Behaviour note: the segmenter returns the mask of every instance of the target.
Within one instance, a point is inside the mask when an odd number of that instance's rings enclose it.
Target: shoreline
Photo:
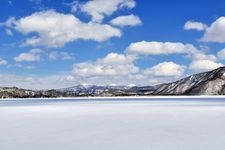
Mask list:
[[[88,100],[130,100],[128,99],[137,100],[168,100],[173,99],[171,100],[186,99],[205,99],[203,98],[210,99],[224,99],[225,101],[225,95],[198,95],[196,96],[128,96],[104,97],[64,97],[46,98],[0,98],[0,101],[17,101],[36,100],[85,100],[83,101]]]

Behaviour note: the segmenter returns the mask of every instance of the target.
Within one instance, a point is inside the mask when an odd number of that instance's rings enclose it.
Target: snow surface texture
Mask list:
[[[181,101],[177,100],[175,101],[112,101],[61,102],[57,101],[47,102],[0,102],[0,149],[3,150],[182,150],[213,150],[225,150],[225,133],[225,102],[195,101]]]

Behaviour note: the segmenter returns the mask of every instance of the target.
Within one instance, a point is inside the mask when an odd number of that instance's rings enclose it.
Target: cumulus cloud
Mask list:
[[[195,71],[199,72],[202,71],[209,71],[217,68],[221,66],[223,66],[223,64],[218,62],[218,58],[214,55],[212,54],[208,54],[202,52],[202,51],[195,49],[197,50],[193,50],[191,56],[192,54],[192,60],[190,64],[189,65],[189,69]]]
[[[0,67],[2,65],[6,65],[8,62],[5,60],[0,58]]]
[[[32,49],[28,52],[19,54],[18,56],[14,57],[14,60],[17,62],[31,62],[40,61],[41,59],[41,52],[43,52],[39,49]]]
[[[135,65],[135,61],[142,58],[132,53],[128,53],[126,48],[126,53],[122,54],[114,53],[110,53],[104,57],[100,58],[95,61],[87,61],[79,63],[74,64],[72,71],[66,75],[60,75],[41,77],[36,77],[31,80],[21,83],[22,81],[16,84],[26,87],[29,87],[29,84],[42,83],[35,87],[49,88],[49,87],[53,88],[73,86],[73,85],[85,83],[99,85],[108,85],[112,84],[123,85],[135,84],[140,86],[141,85],[153,85],[166,82],[174,81],[182,77],[183,77],[186,68],[184,65],[178,64],[175,62],[162,62],[154,66],[150,66],[150,67],[144,70]],[[169,54],[177,53],[186,54],[190,54],[192,60],[189,66],[189,69],[197,71],[204,71],[213,69],[223,65],[217,62],[216,56],[204,53],[199,50],[192,45],[180,43],[181,47],[189,47],[187,51],[185,48],[185,52],[182,48],[177,51],[176,46],[169,46]],[[56,59],[55,54],[53,54],[51,58]],[[160,52],[156,54],[163,54]]]
[[[211,54],[206,54],[202,52],[198,51],[197,51],[193,54],[192,59],[197,60],[207,60],[205,59],[213,61],[217,61],[217,57],[215,55]]]
[[[202,51],[197,48],[191,44],[186,44],[178,42],[166,42],[148,41],[143,41],[139,42],[132,43],[126,48],[126,52],[127,54],[140,55],[159,55],[178,54],[187,54],[190,58],[195,59],[209,59],[214,61],[217,60],[216,56],[212,55],[206,54]]]
[[[197,53],[193,55],[192,60],[192,61],[189,65],[189,69],[199,72],[202,71],[209,71],[217,68],[223,66],[223,64],[218,62],[218,60],[216,56],[211,54],[206,54],[199,52],[197,52]]]
[[[135,7],[136,4],[134,0],[92,0],[83,4],[80,9],[84,12],[91,16],[93,22],[102,22],[105,16],[109,16],[111,15],[118,10],[122,8],[126,8],[130,9]]]
[[[127,53],[143,55],[152,55],[169,54],[182,53],[186,53],[190,51],[190,49],[193,49],[193,46],[189,44],[185,44],[177,42],[165,42],[149,41],[151,42],[146,41],[143,41],[139,42],[132,43],[126,48]]]
[[[51,60],[59,60],[59,59],[63,60],[67,60],[74,59],[74,56],[71,54],[67,52],[63,52],[53,51],[48,54],[48,58]]]
[[[55,47],[59,47],[69,42],[75,41],[80,39],[85,40],[91,40],[99,42],[105,41],[113,37],[120,37],[122,34],[120,30],[109,25],[90,22],[86,23],[81,21],[72,14],[67,14],[59,13],[53,10],[49,10],[45,11],[37,12],[29,16],[23,17],[17,20],[13,19],[8,20],[9,27],[13,28],[18,31],[25,35],[29,35],[32,33],[37,33],[37,36],[30,37],[25,41],[23,45],[41,46]]]
[[[143,85],[154,85],[163,82],[173,81],[178,78],[182,76],[185,70],[185,66],[177,64],[173,62],[163,62],[155,66],[153,66],[144,70],[140,69],[139,67],[135,65],[136,60],[140,58],[135,55],[127,54],[110,53],[104,57],[93,62],[85,62],[74,64],[72,72],[70,76],[68,76],[68,80],[73,81],[77,80],[79,77],[79,83],[83,81],[84,82],[89,84],[106,85],[111,84],[126,85],[130,84]]]
[[[148,68],[143,71],[144,73],[144,74],[148,75],[159,76],[163,77],[172,76],[180,76],[184,73],[185,67],[181,65],[177,64],[173,62],[161,62],[163,63],[159,63],[159,64],[154,66],[150,68]]]
[[[136,26],[142,24],[142,23],[139,17],[132,14],[131,15],[125,16],[121,16],[117,17],[110,21],[111,24],[113,25],[122,27],[127,26]]]
[[[223,64],[216,62],[218,61],[216,56],[211,54],[207,54],[198,49],[190,44],[185,44],[177,42],[159,42],[151,41],[153,42],[140,41],[142,42],[131,43],[126,49],[124,54],[110,53],[105,57],[97,60],[93,62],[86,62],[75,64],[74,65],[72,76],[75,77],[80,76],[84,81],[88,81],[90,83],[95,83],[95,80],[101,83],[110,83],[112,77],[114,79],[112,83],[126,83],[122,80],[125,79],[127,84],[128,80],[129,80],[138,85],[137,83],[146,84],[146,83],[153,84],[164,82],[172,81],[179,78],[183,76],[185,71],[187,67],[183,65],[170,61],[171,62],[162,62],[156,65],[143,70],[134,64],[137,60],[143,58],[138,55],[148,55],[177,54],[181,54],[187,56],[191,59],[188,69],[195,71],[202,71],[211,70],[217,68]],[[154,77],[154,81],[152,80],[150,81],[149,79],[153,79]],[[111,76],[109,80],[107,79]]]
[[[221,17],[219,18],[214,22],[210,25],[211,26],[207,28],[205,34],[204,32],[204,36],[199,40],[206,42],[215,42],[224,43],[225,41],[225,17]]]
[[[191,62],[189,66],[189,69],[197,71],[202,70],[200,71],[204,71],[214,69],[222,65],[223,64],[216,62],[218,61],[216,56],[211,54],[207,54],[204,52],[198,49],[192,45],[190,44],[185,44],[177,42],[160,42],[152,41],[148,42],[146,41],[142,41],[140,42],[132,43],[127,47],[126,51],[128,54],[141,55],[151,55],[180,54],[184,54],[190,58],[191,60]],[[205,64],[210,63],[207,65]]]
[[[187,30],[192,30],[203,31],[207,29],[207,25],[201,22],[199,22],[187,21],[184,26],[184,29]]]
[[[208,59],[202,59],[198,60],[193,60],[189,66],[190,69],[200,72],[198,71],[207,71],[215,69],[224,65],[222,63],[218,63],[212,60]]]
[[[189,69],[195,71],[199,72],[202,71],[209,71],[217,68],[223,65],[223,64],[218,62],[218,58],[215,55],[211,54],[206,54],[198,50],[194,50],[196,51],[193,51],[192,56],[192,60],[190,64],[189,65]]]
[[[127,56],[123,54],[111,53],[109,53],[105,58],[99,59],[95,62],[86,62],[75,64],[73,70],[73,74],[75,75],[91,77],[102,76],[115,76],[126,75],[138,72],[139,68],[133,64],[133,57]]]
[[[225,17],[223,16],[217,19],[209,26],[201,22],[197,22],[187,21],[184,26],[184,29],[187,30],[192,30],[190,29],[201,31],[205,31],[205,32],[202,38],[199,39],[199,41],[204,42],[213,42],[224,43],[225,41]]]

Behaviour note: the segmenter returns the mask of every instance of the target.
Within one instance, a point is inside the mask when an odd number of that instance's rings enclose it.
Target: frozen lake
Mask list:
[[[214,150],[225,150],[225,100],[215,98],[201,99],[177,99],[149,100],[145,99],[133,100],[126,99],[124,102],[122,99],[116,100],[89,100],[85,101],[81,100],[46,100],[37,101],[33,100],[25,101],[0,101],[0,150]]]

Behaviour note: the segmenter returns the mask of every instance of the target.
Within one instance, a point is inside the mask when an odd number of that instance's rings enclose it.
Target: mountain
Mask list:
[[[187,77],[171,83],[166,83],[154,86],[146,86],[142,87],[132,86],[133,87],[125,86],[90,86],[85,88],[85,87],[78,86],[66,89],[69,90],[74,91],[78,94],[88,94],[96,96],[102,96],[106,95],[111,96],[116,96],[120,95],[121,96],[142,95],[225,95],[225,67],[220,67],[216,69],[211,71],[201,73],[193,75]]]
[[[39,90],[39,91],[23,89],[15,87],[0,87],[0,98],[36,98],[41,97],[39,98],[46,97],[69,97],[92,96],[142,96],[173,95],[225,95],[225,67],[221,67],[214,70],[193,75],[187,77],[172,83],[166,83],[154,86],[145,86],[139,87],[134,85],[124,86],[117,86],[113,85],[105,86],[87,85],[87,84],[82,85],[78,85],[73,87],[59,89],[43,90]]]
[[[155,95],[224,95],[225,93],[225,67],[221,67],[214,70],[197,74],[187,77],[172,83],[168,83],[155,86],[155,89],[152,94]]]
[[[131,90],[136,86],[117,86],[113,85],[105,86],[87,85],[78,85],[76,86],[67,88],[59,89],[57,91],[69,94],[73,94],[77,96],[120,96],[133,95],[130,93],[134,92]],[[136,94],[135,92],[134,94]]]
[[[55,90],[54,89],[50,90],[38,90],[40,91],[25,89],[14,87],[0,87],[0,98],[44,98],[57,97],[61,97],[65,96],[64,93],[58,92]]]

